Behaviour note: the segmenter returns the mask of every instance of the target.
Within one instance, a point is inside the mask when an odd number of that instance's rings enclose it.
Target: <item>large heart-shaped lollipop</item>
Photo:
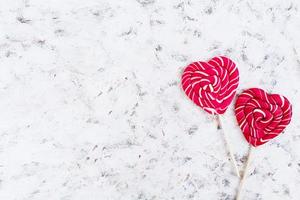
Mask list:
[[[236,118],[241,129],[247,141],[253,146],[258,146],[263,144],[267,142],[273,138],[279,135],[291,121],[292,113],[292,107],[289,101],[284,96],[276,94],[267,94],[264,90],[257,88],[251,88],[242,92],[238,97],[236,102],[235,107]]]
[[[215,57],[207,62],[194,62],[188,65],[185,69],[182,76],[182,86],[184,91],[189,98],[197,105],[201,107],[206,111],[211,114],[223,114],[226,110],[231,102],[236,92],[236,88],[238,87],[239,79],[239,73],[237,68],[234,62],[228,58],[223,56]]]

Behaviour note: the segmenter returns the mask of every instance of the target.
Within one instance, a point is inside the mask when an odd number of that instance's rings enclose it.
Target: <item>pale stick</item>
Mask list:
[[[242,188],[244,184],[246,177],[247,177],[248,169],[249,168],[252,156],[252,154],[251,154],[253,150],[252,151],[253,147],[251,144],[249,148],[248,156],[244,170],[244,172],[241,180],[240,181],[237,194],[236,199],[236,200],[240,200]]]
[[[217,125],[218,129],[222,129],[224,137],[224,138],[226,149],[229,154],[230,160],[234,167],[236,175],[240,178],[240,174],[238,169],[237,164],[232,152],[230,145],[228,141],[227,136],[225,132],[224,127],[222,124],[221,120],[221,116],[220,115],[216,115],[217,123]]]

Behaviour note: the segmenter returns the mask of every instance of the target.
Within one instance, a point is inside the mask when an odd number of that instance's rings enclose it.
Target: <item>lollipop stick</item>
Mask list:
[[[248,156],[244,170],[244,172],[241,180],[240,181],[238,190],[236,198],[236,200],[240,200],[241,193],[243,185],[244,185],[245,179],[247,175],[249,166],[250,166],[251,158],[252,157],[251,154],[253,148],[254,147],[250,145],[249,152],[248,151]]]
[[[234,157],[230,146],[228,140],[223,126],[222,125],[221,120],[221,116],[219,115],[218,114],[216,118],[217,120],[217,125],[218,129],[222,129],[224,137],[225,145],[230,158],[229,158],[234,167],[236,175],[240,178],[240,174],[238,169],[236,161]]]

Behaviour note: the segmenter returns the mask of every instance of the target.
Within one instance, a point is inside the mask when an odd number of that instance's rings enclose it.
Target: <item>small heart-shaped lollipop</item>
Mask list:
[[[234,98],[239,81],[239,73],[237,68],[234,62],[228,58],[223,56],[213,58],[207,62],[200,61],[191,63],[185,69],[182,75],[182,87],[186,95],[198,106],[202,108],[207,112],[214,115],[217,115],[218,125],[221,129],[221,121],[219,115],[224,113]],[[235,171],[238,177],[240,176],[235,160],[230,147],[229,143],[226,138],[225,132],[223,131],[225,140],[227,145],[227,149],[229,153],[231,162],[235,168]]]
[[[269,94],[263,90],[258,88],[251,88],[242,92],[238,97],[236,102],[235,107],[236,118],[241,129],[246,139],[251,145],[256,147],[265,143],[277,136],[282,132],[291,121],[292,113],[292,107],[290,103],[287,98],[281,95],[275,94]]]
[[[187,96],[197,105],[204,109],[206,111],[211,114],[223,114],[226,110],[232,101],[236,92],[238,86],[239,80],[239,73],[237,68],[234,62],[228,58],[223,56],[213,58],[207,62],[194,62],[188,65],[185,69],[182,76],[182,87]]]
[[[287,98],[281,95],[275,94],[269,94],[263,90],[258,88],[251,88],[244,91],[239,95],[235,104],[235,110],[236,118],[241,129],[246,139],[251,145],[249,149],[248,157],[245,166],[244,173],[240,182],[237,195],[235,200],[240,200],[242,188],[247,174],[250,163],[253,148],[261,145],[269,141],[283,132],[283,131],[290,122],[292,115],[292,107],[290,103]]]

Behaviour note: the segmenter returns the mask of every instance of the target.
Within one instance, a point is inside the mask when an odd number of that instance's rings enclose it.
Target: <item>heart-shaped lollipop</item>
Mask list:
[[[191,63],[185,69],[182,76],[182,85],[183,89],[186,94],[194,103],[202,108],[206,111],[211,114],[223,114],[226,110],[231,102],[236,92],[238,86],[239,80],[239,73],[237,68],[234,62],[228,58],[223,56],[213,58],[207,62],[200,61]]]
[[[281,95],[275,94],[269,94],[263,90],[258,88],[251,88],[242,92],[238,97],[235,106],[235,110],[236,118],[241,129],[246,139],[252,146],[250,146],[247,160],[245,166],[244,173],[240,182],[237,195],[235,200],[240,200],[242,188],[245,181],[248,170],[250,164],[251,156],[252,149],[265,143],[282,133],[286,126],[290,123],[292,115],[292,107],[290,103],[287,98]]]
[[[182,75],[182,87],[185,93],[194,103],[202,108],[206,111],[211,114],[216,115],[218,123],[218,127],[223,129],[224,137],[227,149],[229,153],[230,160],[234,167],[236,173],[239,178],[240,176],[239,171],[224,130],[221,124],[221,119],[220,114],[224,113],[232,101],[237,89],[239,81],[239,73],[237,68],[234,62],[228,58],[223,56],[213,58],[207,62],[194,62],[188,65],[185,69]]]
[[[287,98],[281,95],[275,94],[269,94],[263,90],[258,88],[251,88],[242,92],[238,97],[236,102],[235,107],[236,118],[241,129],[246,139],[251,145],[256,147],[265,143],[277,136],[282,132],[291,121],[292,113],[292,107],[290,103]]]

